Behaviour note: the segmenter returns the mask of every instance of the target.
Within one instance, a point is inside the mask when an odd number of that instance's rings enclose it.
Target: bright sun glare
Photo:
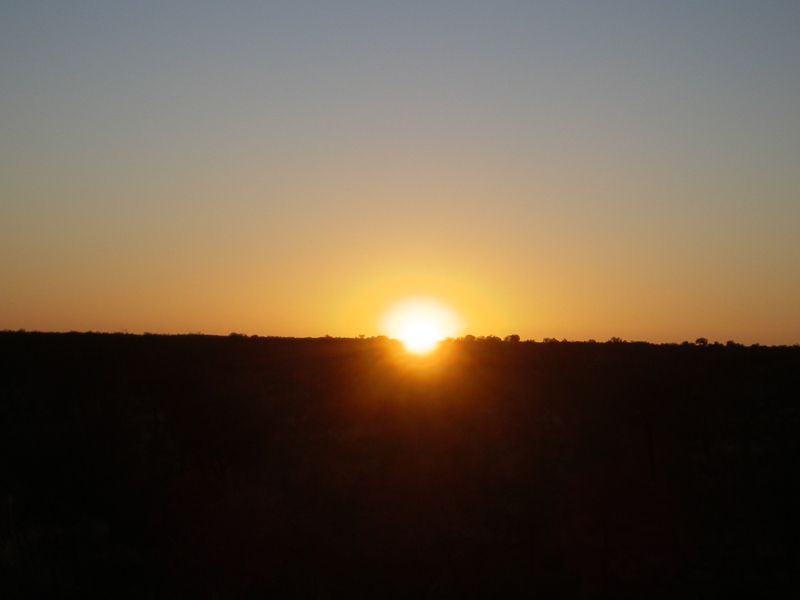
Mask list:
[[[435,300],[418,298],[401,301],[389,309],[384,320],[384,329],[390,337],[400,340],[408,352],[419,354],[425,354],[435,349],[440,341],[448,337],[457,335],[459,327],[459,321],[455,313],[448,307]]]

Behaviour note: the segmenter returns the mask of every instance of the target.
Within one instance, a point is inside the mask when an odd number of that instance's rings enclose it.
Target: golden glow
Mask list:
[[[416,354],[425,354],[435,349],[441,340],[458,334],[460,327],[459,319],[453,310],[436,300],[421,298],[415,298],[401,301],[390,308],[384,319],[383,328],[390,337],[400,340],[408,352]]]

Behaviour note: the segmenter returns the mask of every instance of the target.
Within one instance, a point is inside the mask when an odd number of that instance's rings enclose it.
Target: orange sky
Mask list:
[[[611,336],[658,341],[710,339],[768,343],[800,343],[800,43],[796,34],[800,10],[790,3],[741,5],[737,10],[686,3],[610,3],[490,3],[486,5],[340,2],[333,8],[301,2],[260,7],[242,4],[194,7],[190,16],[173,4],[114,7],[13,4],[0,8],[0,282],[0,328],[272,334],[300,336],[378,334],[384,311],[401,297],[436,296],[462,315],[464,333],[604,340]]]

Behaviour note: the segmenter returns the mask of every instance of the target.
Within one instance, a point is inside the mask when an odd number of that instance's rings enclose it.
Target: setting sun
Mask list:
[[[409,299],[394,305],[387,313],[384,320],[384,329],[390,337],[400,340],[408,352],[419,354],[424,354],[434,350],[440,341],[450,336],[457,335],[459,328],[459,320],[454,311],[448,307],[435,300],[427,299]]]

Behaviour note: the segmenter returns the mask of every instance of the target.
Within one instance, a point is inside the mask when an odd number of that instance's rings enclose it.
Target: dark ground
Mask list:
[[[800,484],[800,348],[573,343],[449,342],[432,358],[410,358],[387,340],[296,340],[236,337],[2,333],[0,345],[0,597],[211,598],[262,597],[496,597],[719,598],[735,593],[767,597],[800,597],[798,548]]]

